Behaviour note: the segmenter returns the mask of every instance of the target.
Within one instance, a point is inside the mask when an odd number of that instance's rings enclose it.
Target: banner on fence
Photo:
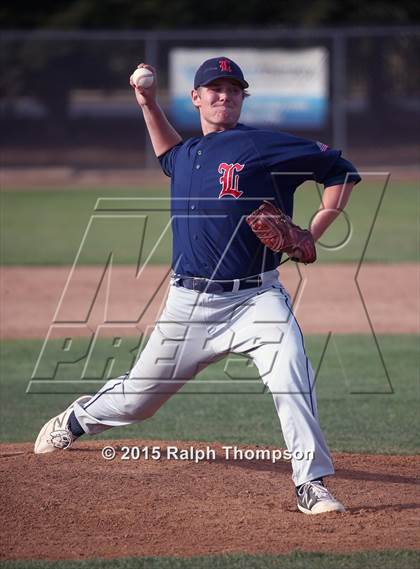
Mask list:
[[[170,110],[172,120],[178,125],[185,128],[199,128],[198,113],[192,104],[190,95],[196,70],[204,60],[221,55],[231,58],[240,65],[250,86],[248,90],[251,96],[245,100],[240,121],[249,125],[266,125],[311,129],[321,128],[325,125],[328,109],[328,92],[329,74],[328,51],[324,46],[301,49],[241,49],[221,50],[176,48],[171,51],[169,61],[170,83]]]

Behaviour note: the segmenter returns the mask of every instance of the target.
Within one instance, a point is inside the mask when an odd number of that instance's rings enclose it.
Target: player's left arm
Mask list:
[[[310,226],[310,230],[316,242],[344,209],[348,202],[354,186],[362,180],[353,164],[341,156],[340,156],[329,169],[317,180],[324,184],[324,191],[321,205],[313,218]],[[321,155],[325,157],[326,153]]]
[[[348,203],[351,193],[355,184],[354,182],[349,182],[347,183],[334,185],[326,187],[325,188],[323,195],[322,203],[312,220],[310,227],[311,234],[316,242],[327,229],[340,214]]]

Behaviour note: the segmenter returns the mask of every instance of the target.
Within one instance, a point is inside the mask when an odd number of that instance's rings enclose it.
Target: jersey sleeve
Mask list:
[[[351,162],[340,156],[331,168],[327,173],[322,183],[327,187],[335,185],[339,185],[345,183],[352,183],[356,184],[360,182],[361,178],[355,167]]]
[[[266,167],[272,172],[277,172],[281,175],[287,174],[299,185],[307,180],[314,180],[325,185],[332,185],[346,181],[346,173],[351,171],[351,176],[347,177],[348,181],[353,181],[357,183],[360,179],[354,166],[348,161],[341,157],[341,151],[329,148],[326,144],[319,142],[290,135],[286,133],[270,133],[266,131],[255,137],[258,152]]]
[[[163,155],[157,156],[161,166],[164,173],[169,177],[171,177],[173,172],[175,163],[176,157],[181,146],[182,146],[182,142],[167,150]]]

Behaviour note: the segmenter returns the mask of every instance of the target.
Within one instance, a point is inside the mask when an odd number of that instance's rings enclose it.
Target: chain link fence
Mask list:
[[[1,38],[1,157],[3,168],[45,167],[62,165],[76,169],[91,168],[126,168],[153,167],[157,165],[148,140],[143,119],[128,82],[129,76],[138,63],[144,61],[157,67],[159,80],[159,97],[162,107],[169,112],[169,55],[174,48],[217,48],[221,55],[228,48],[283,49],[322,47],[328,50],[329,76],[327,118],[321,129],[293,129],[294,134],[320,140],[345,151],[347,155],[361,165],[419,165],[420,83],[420,26],[407,27],[342,29],[326,28],[311,30],[168,31],[92,32],[37,31],[33,32],[13,31],[3,32]],[[198,133],[184,129],[180,133],[187,137]]]

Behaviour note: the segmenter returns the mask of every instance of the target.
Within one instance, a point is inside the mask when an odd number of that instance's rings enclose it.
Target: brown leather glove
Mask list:
[[[262,204],[247,217],[246,220],[252,230],[264,245],[276,252],[285,252],[292,260],[306,264],[313,263],[316,259],[316,251],[314,239],[310,231],[301,228],[292,222],[291,218],[284,213],[270,202],[264,200]]]

